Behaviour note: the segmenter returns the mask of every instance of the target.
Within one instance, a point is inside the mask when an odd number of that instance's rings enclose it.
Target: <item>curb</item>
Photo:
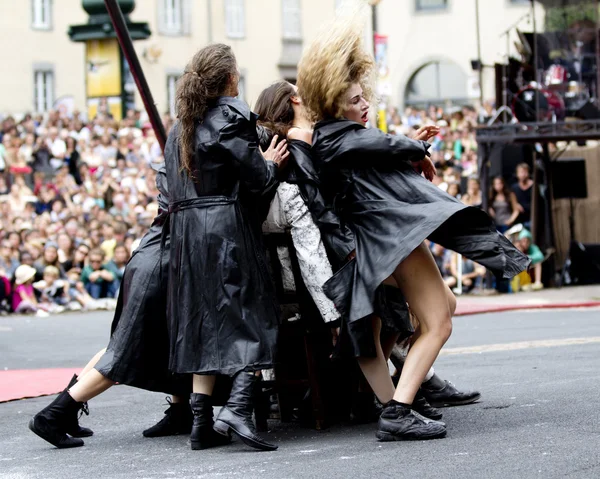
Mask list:
[[[463,316],[510,311],[527,310],[559,309],[586,308],[600,307],[600,301],[589,301],[585,302],[577,302],[542,304],[500,305],[502,306],[481,306],[481,309],[466,310],[460,311],[461,307],[459,306],[457,311],[454,316]]]

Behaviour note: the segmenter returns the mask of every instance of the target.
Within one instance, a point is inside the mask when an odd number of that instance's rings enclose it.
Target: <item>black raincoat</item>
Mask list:
[[[164,164],[157,171],[156,183],[160,193],[158,197],[159,212],[147,234],[143,238],[127,264],[121,284],[117,305],[111,329],[111,337],[106,351],[94,368],[112,381],[153,391],[182,395],[191,392],[191,378],[173,375],[169,370],[169,341],[166,308],[168,270],[168,231],[162,231],[167,218],[169,195]],[[166,242],[161,249],[161,238]]]
[[[310,145],[300,140],[289,140],[288,145],[289,157],[287,182],[297,184],[301,195],[308,208],[315,223],[318,227],[334,272],[347,264],[345,271],[354,271],[356,264],[355,258],[348,263],[348,257],[355,248],[354,236],[348,225],[343,223],[322,194],[320,181],[312,157]],[[414,332],[405,298],[399,289],[392,286],[380,285],[376,291],[374,303],[374,313],[382,320],[383,334],[398,334],[400,340],[406,339]],[[370,317],[360,321],[348,322],[348,311],[342,306],[339,310],[342,316],[340,336],[334,356],[375,357],[377,353],[373,337]]]
[[[219,374],[233,375],[242,370],[252,371],[271,367],[274,361],[278,319],[278,307],[266,263],[261,231],[262,213],[265,197],[274,193],[278,185],[275,165],[264,160],[259,150],[255,116],[244,102],[231,97],[221,97],[207,113],[202,123],[196,127],[195,152],[192,161],[195,181],[181,168],[176,125],[169,136],[165,154],[171,201],[169,218],[171,235],[168,298],[168,315],[171,322],[171,370],[180,373]]]
[[[428,143],[401,136],[391,136],[348,120],[324,120],[315,125],[312,150],[326,198],[354,232],[356,244],[356,265],[349,263],[337,272],[323,289],[341,311],[352,321],[373,314],[376,289],[413,250],[428,238],[485,266],[499,276],[509,278],[526,269],[529,263],[527,256],[518,251],[506,238],[497,232],[491,218],[481,210],[466,206],[438,188],[413,170],[411,162],[421,161],[427,153]]]

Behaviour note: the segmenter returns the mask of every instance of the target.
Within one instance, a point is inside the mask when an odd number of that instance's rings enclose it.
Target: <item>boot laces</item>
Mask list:
[[[170,397],[168,395],[166,398],[165,396],[166,402],[167,402],[169,406],[167,410],[164,411],[164,414],[168,414],[170,410],[173,405],[173,403]]]
[[[87,416],[89,416],[89,407],[87,402],[85,402],[81,405],[78,417],[79,420],[83,415],[84,414]]]

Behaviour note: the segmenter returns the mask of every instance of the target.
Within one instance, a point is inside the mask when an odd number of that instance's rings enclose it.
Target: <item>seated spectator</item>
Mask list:
[[[516,196],[513,192],[509,190],[503,178],[499,176],[494,178],[489,199],[489,213],[495,221],[497,229],[502,233],[506,232],[515,222],[519,215],[521,208],[517,201]]]
[[[118,290],[115,287],[116,283],[114,274],[105,268],[104,262],[105,256],[104,252],[100,249],[95,249],[89,252],[89,264],[82,269],[81,279],[87,291],[93,299],[108,298],[114,298]]]
[[[52,266],[56,267],[59,271],[59,276],[63,278],[65,277],[65,273],[61,265],[59,260],[58,249],[58,245],[53,242],[47,242],[44,247],[42,258],[35,263],[34,266],[37,272],[36,275],[36,281],[43,279],[44,270],[48,266]]]
[[[68,283],[60,279],[59,269],[54,266],[47,266],[44,270],[43,275],[43,279],[33,284],[34,289],[38,292],[40,303],[44,309],[51,313],[58,313],[63,311],[65,306],[68,305],[70,299],[68,293]]]
[[[544,287],[541,280],[542,274],[542,263],[544,259],[544,255],[538,246],[532,243],[532,234],[526,229],[522,229],[515,244],[520,251],[528,255],[532,262],[530,268],[530,272],[523,272],[514,279],[518,279],[518,286],[513,279],[513,291],[520,289],[524,291],[534,290],[535,291],[543,289]],[[531,285],[531,279],[530,274],[532,270],[534,282]]]
[[[106,264],[105,268],[114,274],[116,283],[114,289],[118,291],[121,281],[123,277],[126,265],[130,257],[129,249],[123,244],[118,244],[115,248],[113,258]]]
[[[94,300],[88,292],[80,278],[81,274],[77,269],[72,269],[67,272],[67,282],[69,295],[72,301],[70,304],[70,310],[78,309],[72,302],[76,302],[82,309],[91,311],[94,310],[106,308],[106,304],[101,301]]]
[[[466,293],[471,291],[475,288],[481,287],[482,281],[486,273],[486,268],[467,258],[456,253],[452,253],[449,265],[450,275],[446,282],[449,287],[455,287],[458,283],[459,277],[461,278],[462,288],[462,292]],[[459,257],[462,261],[462,274],[459,276],[458,265]]]
[[[110,261],[113,257],[114,251],[117,245],[117,241],[115,237],[115,229],[112,224],[107,222],[102,225],[102,229],[101,234],[104,239],[100,245],[100,250],[101,248],[105,255],[105,259]]]
[[[42,310],[36,298],[33,286],[36,271],[33,267],[26,265],[20,265],[15,272],[15,287],[12,294],[12,307],[14,312],[20,314],[34,313],[40,316],[46,316],[49,314]]]
[[[453,182],[448,185],[447,193],[452,196],[459,200],[461,199],[461,193],[460,184],[456,182]]]
[[[467,192],[461,197],[461,201],[466,205],[475,207],[480,208],[482,207],[482,197],[479,180],[476,178],[469,178],[467,185]]]
[[[16,270],[19,265],[19,261],[15,257],[9,241],[7,240],[3,240],[0,245],[0,268],[3,272],[4,277],[12,278]]]

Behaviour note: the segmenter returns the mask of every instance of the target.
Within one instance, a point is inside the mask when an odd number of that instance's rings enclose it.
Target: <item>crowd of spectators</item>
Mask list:
[[[100,113],[88,123],[78,111],[68,116],[54,110],[43,116],[26,115],[21,118],[6,117],[0,121],[0,291],[1,310],[35,313],[41,316],[67,309],[97,309],[113,307],[125,266],[136,244],[150,225],[158,210],[154,171],[151,167],[163,161],[162,152],[150,126],[142,121],[140,112],[131,110],[122,121],[116,121],[109,113]],[[165,116],[165,124],[170,128],[171,120]]]
[[[117,121],[105,110],[89,121],[77,111],[67,115],[54,110],[45,115],[25,115],[21,118],[7,117],[0,120],[0,310],[34,313],[41,316],[65,310],[113,308],[125,264],[158,211],[154,166],[164,161],[160,147],[149,124],[143,120],[141,111],[129,110],[123,120]],[[395,107],[388,111],[388,131],[392,134],[406,134],[423,125],[438,125],[441,131],[432,141],[431,153],[437,169],[435,184],[467,205],[481,207],[482,197],[478,176],[475,130],[482,114],[469,107],[448,111],[431,105],[428,109],[407,108],[402,115]],[[500,231],[505,231],[516,223],[528,221],[531,202],[531,181],[527,165],[520,165],[516,175],[518,182],[510,189],[503,178],[494,179],[489,199],[490,211]],[[432,251],[447,283],[452,287],[456,286],[460,274],[463,291],[479,289],[486,272],[482,267],[432,244]],[[173,120],[168,115],[163,118],[167,130],[172,126]]]

